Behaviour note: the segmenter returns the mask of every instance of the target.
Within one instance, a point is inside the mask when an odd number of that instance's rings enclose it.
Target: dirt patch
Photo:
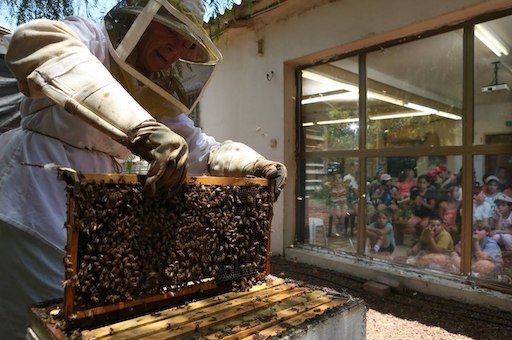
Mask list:
[[[507,340],[512,339],[512,312],[508,313],[504,311],[492,308],[486,308],[410,291],[406,291],[402,294],[393,293],[385,297],[381,297],[367,293],[363,288],[364,281],[340,273],[286,260],[281,257],[273,257],[271,264],[271,273],[276,276],[302,281],[308,284],[330,288],[363,299],[368,306],[367,321],[367,340],[381,339],[385,340],[404,339],[500,339]]]

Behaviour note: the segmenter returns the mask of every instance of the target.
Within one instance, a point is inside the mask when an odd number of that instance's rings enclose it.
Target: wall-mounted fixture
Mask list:
[[[257,55],[259,56],[263,56],[264,54],[264,41],[265,40],[261,39],[257,41]]]

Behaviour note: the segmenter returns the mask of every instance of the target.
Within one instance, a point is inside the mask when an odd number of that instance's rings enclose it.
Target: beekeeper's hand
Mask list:
[[[186,176],[188,165],[188,148],[185,140],[179,135],[175,133],[164,125],[155,121],[150,120],[141,123],[129,132],[132,140],[128,147],[133,153],[148,161],[151,165],[147,175],[144,191],[145,195],[149,197],[153,196],[158,192],[171,188],[176,188],[182,184]]]
[[[271,186],[273,190],[274,198],[276,202],[282,190],[285,186],[287,182],[287,169],[282,163],[271,161],[264,159],[259,159],[254,165],[254,176],[266,178],[271,181]]]
[[[214,176],[222,176],[239,177],[254,176],[266,178],[270,180],[270,184],[273,190],[274,201],[277,200],[287,181],[287,171],[285,166],[280,163],[268,160],[251,148],[242,143],[230,141],[226,141],[216,146],[210,151],[208,162],[209,173]]]

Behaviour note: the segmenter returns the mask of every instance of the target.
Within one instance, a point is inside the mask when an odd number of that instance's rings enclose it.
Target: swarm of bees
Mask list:
[[[65,225],[78,233],[77,260],[76,271],[68,253],[65,259],[68,280],[64,284],[74,287],[75,307],[90,307],[119,302],[124,302],[151,295],[172,292],[208,279],[214,280],[219,284],[231,284],[234,290],[245,290],[265,276],[272,208],[272,202],[268,188],[252,183],[242,186],[184,184],[178,192],[164,193],[154,199],[145,199],[142,194],[142,183],[114,183],[83,181],[67,186],[67,196],[73,203],[73,222]]]

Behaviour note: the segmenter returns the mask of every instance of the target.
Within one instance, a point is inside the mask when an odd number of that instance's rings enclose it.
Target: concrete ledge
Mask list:
[[[291,260],[320,267],[363,279],[377,281],[382,275],[398,281],[409,290],[475,305],[481,305],[490,306],[510,312],[510,306],[512,306],[512,295],[501,293],[501,292],[475,286],[464,277],[446,273],[440,273],[429,270],[387,263],[383,261],[350,254],[327,252],[327,250],[316,250],[297,247],[285,249],[285,258]]]

